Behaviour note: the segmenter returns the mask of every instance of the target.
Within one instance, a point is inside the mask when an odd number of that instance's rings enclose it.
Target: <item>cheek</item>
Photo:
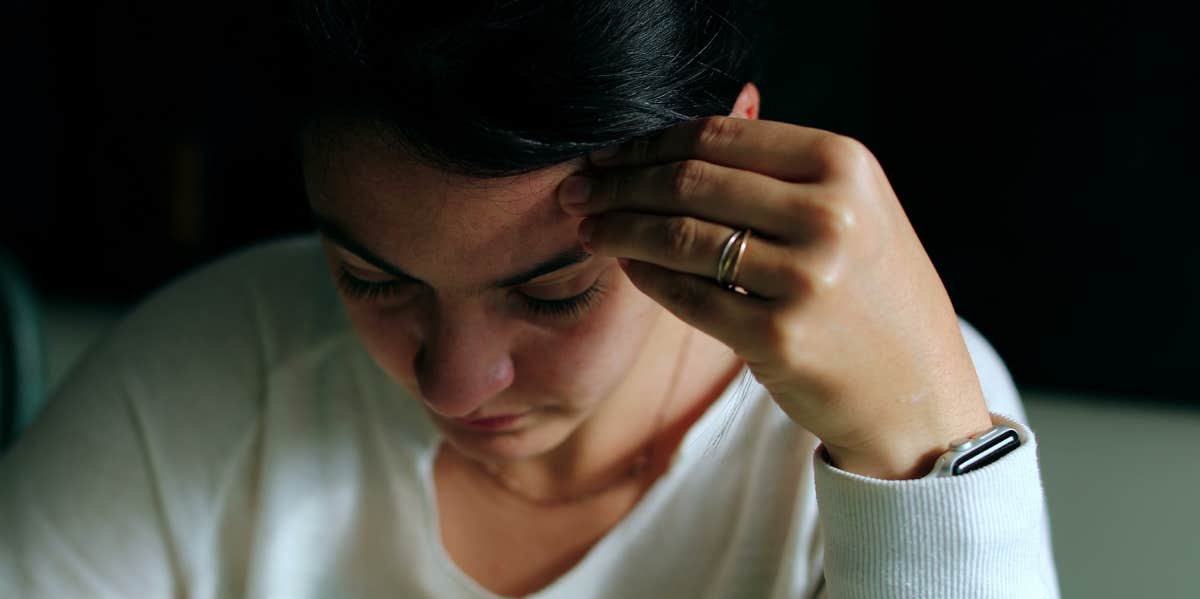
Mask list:
[[[574,326],[548,327],[530,327],[513,340],[512,358],[515,371],[513,385],[501,393],[527,397],[530,403],[557,405],[575,410],[584,409],[600,401],[619,385],[633,366],[662,308],[635,288],[619,271],[610,276],[609,289],[597,305]],[[346,302],[346,311],[358,337],[378,366],[415,396],[420,394],[414,367],[414,360],[420,348],[416,330],[418,316],[416,312],[403,310],[389,311]]]
[[[613,391],[625,378],[633,366],[662,308],[639,291],[618,271],[601,301],[574,327],[545,332],[540,331],[523,340],[517,353],[513,355],[517,375],[513,385],[523,394],[549,393],[577,408],[593,405]]]
[[[352,305],[347,302],[346,311],[357,336],[370,356],[381,369],[415,396],[419,394],[419,388],[413,368],[414,359],[420,348],[415,335],[409,331],[413,316]]]

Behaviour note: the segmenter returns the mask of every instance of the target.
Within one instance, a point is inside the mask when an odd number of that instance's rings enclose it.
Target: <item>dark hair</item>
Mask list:
[[[297,18],[309,43],[308,82],[301,130],[355,123],[372,125],[428,164],[463,175],[489,177],[521,174],[573,159],[595,149],[647,135],[684,120],[729,113],[744,83],[761,78],[761,53],[753,51],[764,33],[760,14],[766,0],[441,0],[426,2],[371,0],[299,0]]]

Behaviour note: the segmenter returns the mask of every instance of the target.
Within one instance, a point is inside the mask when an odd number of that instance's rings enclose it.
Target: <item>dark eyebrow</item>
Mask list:
[[[558,252],[548,259],[524,271],[498,279],[492,283],[493,287],[501,289],[518,286],[544,275],[584,262],[593,255],[580,245],[576,245],[570,248]]]
[[[333,221],[313,211],[312,215],[316,228],[326,237],[375,267],[404,282],[425,284],[424,282],[384,260],[355,240],[342,228]],[[593,256],[580,244],[562,251],[558,252],[548,259],[526,270],[500,278],[491,283],[492,287],[500,289],[518,286],[545,275],[582,262]]]
[[[316,228],[326,237],[370,264],[391,275],[407,282],[422,283],[424,282],[412,276],[379,257],[355,240],[338,225],[331,220],[322,216],[314,211],[312,215]]]

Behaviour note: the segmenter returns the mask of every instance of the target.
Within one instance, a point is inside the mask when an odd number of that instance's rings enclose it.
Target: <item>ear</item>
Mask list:
[[[759,114],[761,100],[759,93],[755,85],[751,82],[747,82],[740,93],[729,116],[738,118],[757,119]]]

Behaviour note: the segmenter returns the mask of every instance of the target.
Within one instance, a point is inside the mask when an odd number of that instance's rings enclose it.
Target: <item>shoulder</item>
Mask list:
[[[123,362],[134,362],[140,371],[174,366],[180,359],[190,365],[201,365],[207,361],[250,363],[266,369],[288,359],[290,355],[348,330],[338,300],[324,265],[316,236],[308,235],[253,244],[184,274],[147,297],[114,328],[101,351]]]
[[[125,404],[142,415],[172,421],[203,412],[215,418],[255,413],[272,377],[300,358],[311,364],[313,356],[335,355],[329,350],[342,347],[353,338],[315,236],[309,235],[254,244],[190,271],[157,290],[131,310],[109,333],[84,355],[52,397],[45,411],[78,410],[88,403],[95,406]]]
[[[308,235],[254,244],[189,271],[160,288],[137,305],[79,360],[52,396],[28,433],[33,438],[42,434],[54,442],[88,429],[87,435],[140,438],[148,436],[185,454],[223,453],[234,441],[252,438],[278,380],[352,356],[354,338],[314,235]]]
[[[130,588],[170,587],[179,560],[189,560],[206,539],[191,532],[218,529],[222,508],[236,515],[250,505],[267,437],[279,430],[271,420],[270,389],[280,374],[300,370],[318,360],[342,359],[350,334],[315,238],[308,236],[250,246],[185,274],[142,301],[77,363],[21,440],[0,461],[0,477],[11,484],[0,485],[0,525],[15,541],[0,544],[0,578],[14,546],[32,562],[8,561],[30,573],[28,584],[87,586],[99,578],[81,580],[56,575],[43,581],[31,573],[50,571],[33,563],[70,563],[102,576],[113,589],[127,582]],[[122,578],[131,563],[142,565],[137,581]],[[95,595],[94,589],[65,594]]]

